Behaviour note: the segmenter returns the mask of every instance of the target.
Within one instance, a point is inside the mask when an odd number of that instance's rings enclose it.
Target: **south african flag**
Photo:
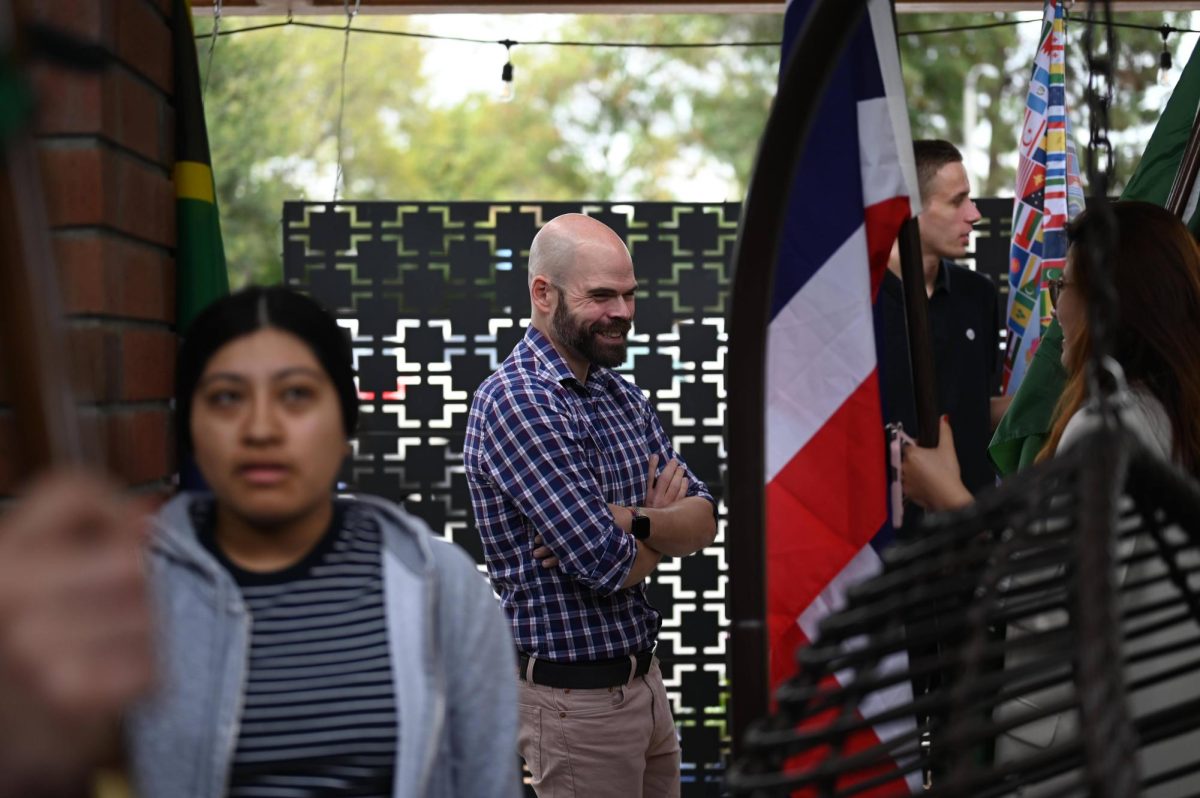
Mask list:
[[[198,312],[211,301],[228,293],[228,279],[213,177],[189,0],[174,0],[172,30],[175,65],[176,157],[174,169],[177,222],[177,323],[179,331],[185,331]]]

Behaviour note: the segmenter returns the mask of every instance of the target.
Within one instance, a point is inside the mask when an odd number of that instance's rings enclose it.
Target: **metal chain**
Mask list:
[[[1087,148],[1087,172],[1091,197],[1088,202],[1089,222],[1086,235],[1075,245],[1085,247],[1093,274],[1089,275],[1088,327],[1092,350],[1088,370],[1089,396],[1107,417],[1108,399],[1121,381],[1118,368],[1112,369],[1109,360],[1118,309],[1118,302],[1112,277],[1111,257],[1115,247],[1117,234],[1115,219],[1108,199],[1115,163],[1115,153],[1110,133],[1109,112],[1112,106],[1115,86],[1114,75],[1118,54],[1110,0],[1090,0],[1083,40],[1088,76],[1085,98],[1088,109],[1090,137]]]
[[[1094,194],[1099,197],[1106,197],[1114,166],[1114,149],[1110,136],[1109,110],[1111,106],[1114,92],[1114,71],[1117,54],[1115,43],[1115,31],[1112,26],[1109,0],[1091,0],[1088,6],[1083,41],[1088,72],[1088,82],[1085,97],[1089,112],[1088,178]],[[1097,30],[1103,31],[1103,52],[1097,52]],[[1098,6],[1103,18],[1097,19]]]
[[[1087,470],[1086,484],[1078,487],[1089,498],[1080,519],[1083,533],[1076,537],[1075,618],[1082,640],[1075,662],[1081,716],[1080,733],[1086,764],[1084,772],[1089,794],[1105,798],[1131,798],[1137,794],[1137,741],[1133,735],[1121,669],[1119,637],[1112,632],[1120,627],[1112,580],[1113,533],[1116,523],[1116,496],[1121,489],[1124,451],[1119,437],[1114,437],[1105,448],[1105,458],[1112,458],[1101,468]],[[1119,232],[1108,196],[1115,162],[1109,117],[1114,95],[1117,52],[1110,0],[1089,0],[1084,38],[1088,80],[1086,98],[1089,112],[1088,175],[1092,197],[1088,203],[1089,224],[1076,246],[1086,248],[1089,269],[1087,315],[1091,351],[1087,369],[1089,397],[1105,426],[1115,432],[1119,427],[1113,395],[1124,387],[1122,367],[1111,357],[1113,333],[1119,308],[1114,279],[1114,254]]]

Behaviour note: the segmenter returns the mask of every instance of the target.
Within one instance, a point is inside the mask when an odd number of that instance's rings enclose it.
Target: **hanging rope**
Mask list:
[[[361,0],[355,0],[353,9],[350,9],[348,0],[343,0],[346,22],[344,28],[344,41],[341,67],[339,93],[339,106],[336,124],[336,169],[332,201],[337,202],[343,179],[343,127],[345,104],[347,67],[351,28],[354,19],[358,14]]]
[[[202,88],[202,96],[206,96],[208,83],[212,72],[213,59],[217,43],[220,36],[220,28],[223,0],[214,0],[213,13],[213,26],[211,34],[207,34],[210,38],[207,56],[207,61]]]

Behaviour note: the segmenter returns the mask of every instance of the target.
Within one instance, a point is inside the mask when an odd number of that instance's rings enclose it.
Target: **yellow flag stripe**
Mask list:
[[[203,163],[188,161],[177,161],[174,168],[174,181],[176,189],[176,197],[180,199],[192,199],[215,203],[212,172],[210,167]]]

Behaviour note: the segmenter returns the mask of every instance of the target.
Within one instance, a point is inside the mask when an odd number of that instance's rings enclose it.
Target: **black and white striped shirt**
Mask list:
[[[212,506],[197,511],[205,515],[196,526],[203,542],[237,581],[252,620],[248,670],[239,735],[227,794],[235,798],[301,798],[305,796],[391,796],[393,787],[394,759],[399,734],[384,605],[381,532],[377,523],[365,512],[348,503],[337,503],[330,529],[314,549],[299,562],[279,572],[261,573],[242,570],[221,553],[212,533]]]

